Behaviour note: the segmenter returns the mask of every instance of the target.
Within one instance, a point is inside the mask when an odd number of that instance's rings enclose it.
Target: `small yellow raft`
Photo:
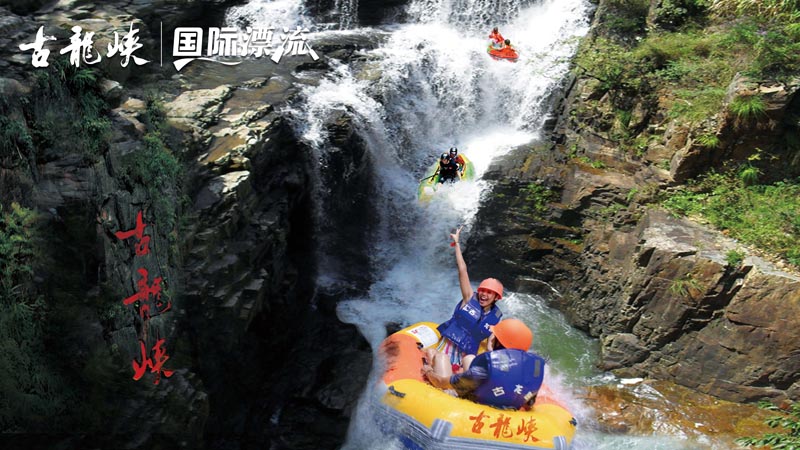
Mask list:
[[[381,399],[383,417],[379,418],[383,429],[398,436],[406,448],[413,450],[450,449],[454,450],[485,449],[503,449],[516,450],[547,449],[566,450],[570,448],[576,429],[576,423],[571,413],[560,404],[543,384],[532,411],[502,410],[454,397],[430,385],[421,377],[423,350],[437,343],[440,336],[435,323],[421,322],[388,336],[381,345],[379,352],[385,360],[386,368],[383,377],[386,390]]]

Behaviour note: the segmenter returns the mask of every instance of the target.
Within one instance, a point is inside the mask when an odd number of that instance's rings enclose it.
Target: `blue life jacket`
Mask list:
[[[472,364],[479,363],[478,358],[488,358],[488,379],[475,390],[475,400],[480,403],[501,408],[509,408],[518,409],[525,405],[527,401],[535,397],[542,384],[544,376],[545,360],[540,356],[516,349],[502,349],[478,355]]]
[[[439,325],[438,329],[441,334],[449,339],[457,346],[459,350],[467,354],[476,354],[481,341],[485,339],[491,335],[490,326],[496,325],[502,317],[502,313],[494,303],[491,309],[485,316],[477,298],[478,294],[474,293],[465,305],[461,308],[461,301],[457,304],[452,316],[449,320]]]

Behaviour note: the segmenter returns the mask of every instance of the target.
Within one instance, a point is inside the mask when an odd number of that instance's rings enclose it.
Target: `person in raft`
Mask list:
[[[487,278],[481,282],[476,293],[472,288],[464,259],[460,247],[460,234],[462,227],[459,227],[455,233],[450,235],[455,249],[455,255],[462,298],[456,306],[451,318],[437,327],[442,337],[435,349],[427,349],[426,359],[436,373],[444,377],[466,369],[477,353],[480,343],[491,335],[491,327],[500,321],[502,313],[496,304],[503,296],[503,286],[497,279]]]
[[[439,182],[443,183],[447,181],[453,182],[457,181],[458,173],[458,166],[456,162],[451,159],[447,153],[442,153],[440,157],[439,166],[437,170],[439,175]]]
[[[462,373],[445,376],[436,373],[429,367],[422,369],[427,377],[435,387],[442,389],[453,389],[460,397],[479,403],[503,409],[531,409],[544,379],[545,359],[528,351],[533,340],[533,332],[519,319],[505,319],[493,327],[493,334],[489,337],[490,350],[475,357],[468,370]]]
[[[503,44],[504,44],[498,52],[494,53],[498,56],[506,58],[514,58],[518,56],[516,51],[512,45],[510,40],[506,39]]]
[[[491,43],[492,47],[498,49],[502,48],[505,39],[503,37],[499,32],[497,27],[494,27],[491,32],[489,36]]]
[[[457,164],[458,168],[459,176],[463,178],[464,171],[466,166],[466,162],[462,156],[458,154],[458,150],[456,146],[449,148],[449,158]]]

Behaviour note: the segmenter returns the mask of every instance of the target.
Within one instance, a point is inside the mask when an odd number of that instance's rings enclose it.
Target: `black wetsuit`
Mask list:
[[[440,175],[439,182],[442,183],[446,181],[456,182],[458,175],[458,166],[456,162],[452,159],[448,159],[447,163],[443,163],[440,159],[439,173]]]

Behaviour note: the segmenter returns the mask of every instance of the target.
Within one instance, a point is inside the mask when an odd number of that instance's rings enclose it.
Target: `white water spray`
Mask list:
[[[225,24],[243,29],[249,26],[255,28],[271,28],[279,31],[285,28],[294,29],[298,26],[305,28],[314,28],[313,22],[304,12],[303,0],[252,0],[248,3],[230,8],[226,11]]]

